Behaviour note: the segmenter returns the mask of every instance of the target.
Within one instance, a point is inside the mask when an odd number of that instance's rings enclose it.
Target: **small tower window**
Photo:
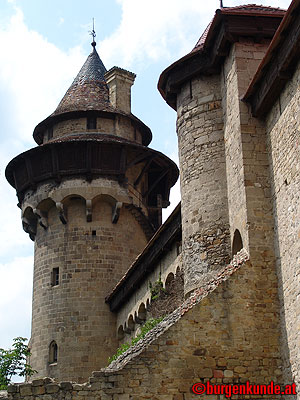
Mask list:
[[[50,364],[57,363],[58,357],[58,347],[55,341],[53,341],[50,343],[49,350],[49,362]]]
[[[96,129],[97,125],[97,121],[96,117],[88,117],[87,120],[87,129]]]
[[[238,253],[243,247],[243,244],[241,235],[239,230],[237,228],[234,233],[232,248],[232,257]]]
[[[57,267],[58,268],[53,268],[51,275],[51,286],[55,286],[59,285],[59,268]]]
[[[53,137],[53,127],[49,127],[47,132],[48,134],[48,140],[51,140]]]

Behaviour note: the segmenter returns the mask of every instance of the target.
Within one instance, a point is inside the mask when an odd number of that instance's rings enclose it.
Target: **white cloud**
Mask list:
[[[4,176],[5,166],[15,156],[33,146],[32,132],[35,125],[50,114],[56,107],[84,61],[85,56],[79,47],[71,49],[66,54],[45,39],[42,35],[30,30],[25,24],[22,12],[19,8],[15,7],[15,13],[8,21],[6,25],[2,24],[0,28],[0,110],[1,114],[0,125],[1,146],[0,153],[0,264],[1,287],[0,296],[0,347],[10,346],[13,337],[21,335],[29,337],[30,332],[31,296],[33,256],[23,257],[33,253],[33,244],[22,229],[20,215],[14,189],[10,188]]]
[[[209,22],[207,16],[213,13],[214,8],[214,3],[210,2],[203,2],[199,7],[199,0],[191,0],[183,2],[180,0],[152,0],[151,2],[138,0],[119,0],[122,10],[122,19],[119,27],[112,35],[101,42],[100,46],[101,52],[109,64],[118,64],[128,68],[137,62],[141,64],[162,59],[174,58],[174,52],[175,57],[181,55],[191,50],[194,42],[189,39],[195,32],[195,26],[199,26],[204,25]],[[195,34],[200,36],[201,29]]]
[[[11,346],[13,337],[21,336],[29,338],[30,333],[32,282],[32,274],[33,256],[27,257],[17,257],[11,262],[3,264],[0,263],[1,289],[0,304],[0,316],[1,336],[0,347],[7,348]]]
[[[1,112],[0,129],[2,140],[0,154],[0,188],[1,192],[0,203],[0,254],[2,258],[12,257],[17,248],[17,253],[28,250],[28,246],[32,247],[30,241],[21,228],[20,214],[16,206],[17,202],[13,189],[10,189],[4,176],[5,167],[12,157],[33,146],[32,134],[34,126],[53,111],[82,64],[85,58],[79,47],[72,49],[66,54],[50,43],[38,33],[28,29],[24,22],[22,11],[15,6],[15,12],[6,26],[0,27],[0,85],[1,89],[0,96],[0,108]]]
[[[23,12],[15,6],[15,13],[11,18],[8,24],[0,29],[0,84],[12,96],[14,103],[14,117],[17,121],[18,128],[16,133],[17,139],[26,142],[30,141],[34,126],[41,120],[49,115],[56,107],[59,101],[72,81],[71,77],[75,77],[85,58],[80,48],[76,47],[65,53],[49,42],[37,32],[29,30],[24,21]],[[0,102],[5,100],[1,97]]]
[[[180,185],[180,178],[178,178],[178,180],[175,185],[171,188],[169,202],[170,200],[170,206],[165,209],[162,210],[163,223],[166,220],[180,201],[181,200]],[[179,164],[178,155],[177,151],[167,155],[177,164],[177,167]]]
[[[100,43],[100,51],[108,65],[121,65],[126,68],[134,67],[137,72],[137,64],[142,66],[152,61],[165,60],[166,64],[184,55],[191,50],[214,15],[215,10],[220,6],[219,0],[211,1],[187,0],[154,0],[150,2],[145,0],[117,0],[122,8],[122,19],[117,31]],[[290,0],[260,0],[259,4],[270,5],[277,7],[288,8]],[[224,6],[234,6],[246,3],[240,0],[224,0]]]

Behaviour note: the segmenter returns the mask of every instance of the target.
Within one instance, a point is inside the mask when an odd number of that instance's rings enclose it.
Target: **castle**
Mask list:
[[[299,292],[300,194],[299,106],[300,102],[300,0],[293,0],[287,11],[253,4],[219,9],[192,51],[162,72],[157,86],[165,101],[176,111],[182,200],[165,223],[161,225],[161,209],[169,205],[169,192],[179,176],[177,166],[164,155],[148,147],[152,137],[150,129],[131,113],[131,89],[135,74],[117,67],[106,71],[93,42],[91,53],[55,111],[35,128],[33,136],[39,146],[17,156],[7,165],[6,176],[10,184],[16,188],[24,229],[35,242],[32,330],[30,363],[37,373],[29,383],[9,386],[10,399],[42,400],[79,399],[123,400],[138,399],[187,400],[196,398],[190,387],[197,382],[216,384],[267,384],[274,382],[283,385],[295,382],[300,392],[300,296]],[[114,354],[118,346],[136,336],[149,317],[165,317],[146,336],[107,366],[107,359]],[[258,395],[250,398],[271,397]]]

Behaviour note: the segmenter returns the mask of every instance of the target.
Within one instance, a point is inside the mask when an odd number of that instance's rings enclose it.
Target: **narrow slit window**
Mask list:
[[[52,286],[56,286],[59,285],[59,268],[57,267],[58,268],[53,268],[51,276],[51,284]]]
[[[180,253],[181,255],[182,249],[182,243],[181,241],[176,243],[176,247],[177,257]]]
[[[96,129],[97,125],[97,121],[96,117],[88,117],[87,120],[87,129]]]

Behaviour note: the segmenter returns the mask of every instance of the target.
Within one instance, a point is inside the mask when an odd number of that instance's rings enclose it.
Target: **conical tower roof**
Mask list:
[[[143,136],[142,141],[145,146],[151,142],[152,136],[151,130],[140,120],[131,113],[127,113],[122,110],[117,108],[110,102],[109,93],[109,88],[105,78],[106,69],[96,50],[96,42],[91,42],[93,49],[86,60],[76,77],[53,113],[36,126],[33,133],[33,137],[37,144],[43,144],[45,130],[51,128],[55,123],[69,119],[85,117],[88,115],[106,115],[112,118],[116,115],[123,115],[130,119],[133,124],[138,127]]]
[[[67,112],[76,111],[98,110],[105,111],[113,111],[113,108],[110,103],[109,98],[109,91],[104,76],[106,69],[95,48],[95,42],[92,42],[93,50],[90,54],[70,87],[59,104],[52,116]]]

